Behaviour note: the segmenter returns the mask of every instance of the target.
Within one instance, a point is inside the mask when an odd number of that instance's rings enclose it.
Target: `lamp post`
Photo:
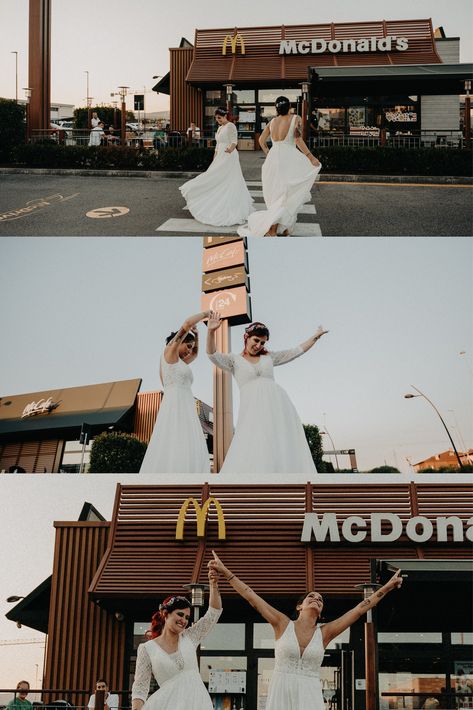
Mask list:
[[[228,84],[224,84],[224,85],[226,92],[226,106],[227,110],[230,115],[232,114],[233,105],[232,104],[232,97],[234,85],[230,83],[226,83]]]
[[[18,102],[18,51],[12,51],[11,53],[15,54],[15,98],[17,104]]]
[[[325,418],[326,414],[324,413],[323,412],[324,420],[324,427],[325,431],[321,433],[320,431],[321,435],[325,434],[328,436],[332,446],[333,451],[336,452],[336,448],[333,440],[326,426]],[[339,470],[339,465],[337,453],[335,453],[336,469],[338,472]]]
[[[85,73],[87,78],[86,85],[86,95],[87,117],[87,126],[89,130],[91,127],[91,102],[89,94],[89,72],[88,70],[84,70],[84,74]]]
[[[32,89],[28,87],[22,89],[25,93],[26,105],[26,142],[29,142],[30,136],[30,98],[31,100]]]
[[[124,146],[126,145],[126,98],[128,90],[131,87],[125,86],[119,86],[119,93],[121,100],[121,145]]]
[[[377,710],[378,698],[377,645],[375,625],[373,621],[372,608],[367,611],[364,627],[365,655],[365,710]],[[374,583],[356,584],[355,589],[363,592],[363,596],[365,600],[378,589],[383,585]]]
[[[464,85],[465,90],[466,94],[465,100],[464,115],[464,135],[466,144],[469,149],[471,140],[471,130],[470,97],[470,92],[472,84],[471,80],[465,80]]]
[[[310,83],[306,81],[301,83],[302,97],[302,136],[304,141],[307,141],[308,127],[307,115],[308,113],[308,98],[310,87]]]
[[[26,598],[23,596],[12,595],[12,596],[7,597],[6,600],[9,603],[14,603],[20,601],[20,600]]]
[[[204,602],[205,592],[210,589],[209,585],[197,583],[190,583],[192,584],[183,585],[184,590],[191,592],[191,604],[193,608],[194,618],[194,623],[199,620],[200,614],[200,609],[204,606]]]
[[[456,448],[452,437],[443,418],[438,410],[431,400],[415,386],[411,385],[412,388],[416,390],[417,394],[408,393],[404,395],[404,398],[409,399],[421,396],[426,399],[436,412],[442,423],[448,436],[454,451],[460,468],[464,468],[463,467],[460,457]]]

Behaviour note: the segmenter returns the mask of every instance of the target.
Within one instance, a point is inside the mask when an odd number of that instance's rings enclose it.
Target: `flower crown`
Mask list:
[[[191,603],[186,597],[180,596],[173,596],[166,601],[168,602],[162,603],[159,606],[159,611],[165,610],[169,610],[174,604],[177,601],[181,601],[186,602],[190,609],[191,605]]]

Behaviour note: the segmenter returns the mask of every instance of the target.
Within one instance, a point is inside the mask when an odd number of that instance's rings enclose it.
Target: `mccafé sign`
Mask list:
[[[404,37],[397,37],[393,35],[389,35],[385,37],[377,37],[373,36],[368,38],[334,40],[318,39],[306,40],[298,41],[294,39],[287,39],[281,40],[279,50],[279,55],[292,54],[320,54],[327,52],[334,54],[343,53],[358,53],[382,51],[380,52],[405,51],[408,49],[408,38]]]
[[[59,406],[59,402],[54,404],[51,396],[47,400],[43,398],[37,402],[34,401],[26,405],[20,418],[24,418],[41,414],[49,413]]]
[[[226,540],[226,529],[223,511],[219,501],[211,495],[204,503],[202,507],[194,497],[187,498],[183,503],[180,510],[176,527],[176,540],[184,540],[184,526],[188,509],[192,505],[195,510],[197,522],[197,537],[201,538],[205,537],[207,519],[210,507],[213,505],[216,509],[218,522],[218,540]]]
[[[356,515],[349,516],[342,521],[340,537],[339,522],[335,513],[326,513],[321,516],[314,513],[306,513],[301,536],[301,542],[311,542],[312,537],[318,542],[340,542],[342,537],[346,542],[357,543],[364,541],[379,542],[384,543],[397,541],[405,533],[408,538],[414,542],[419,543],[427,542],[433,537],[438,542],[448,542],[448,533],[451,531],[453,542],[473,541],[473,517],[466,521],[466,530],[460,517],[454,516],[436,517],[432,519],[422,516],[415,516],[406,521],[405,526],[398,515],[391,513],[373,513],[367,519]]]

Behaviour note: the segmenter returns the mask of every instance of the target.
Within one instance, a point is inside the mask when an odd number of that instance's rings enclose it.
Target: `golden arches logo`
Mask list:
[[[231,47],[231,53],[236,54],[237,49],[237,45],[240,44],[241,54],[245,55],[245,44],[242,35],[238,33],[233,38],[231,35],[227,34],[224,39],[223,44],[222,51],[222,55],[226,55],[228,43]]]
[[[210,506],[213,504],[217,512],[218,524],[218,539],[222,540],[226,539],[226,529],[223,511],[221,506],[218,500],[211,496],[204,503],[202,507],[196,499],[192,497],[186,499],[183,503],[180,510],[176,527],[176,540],[184,540],[184,526],[188,508],[193,505],[196,513],[197,523],[197,537],[201,538],[205,536],[205,531],[206,523]]]

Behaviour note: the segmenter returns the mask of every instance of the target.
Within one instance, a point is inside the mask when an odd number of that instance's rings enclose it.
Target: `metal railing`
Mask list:
[[[436,710],[457,710],[460,708],[466,708],[473,707],[473,692],[458,692],[453,688],[440,693],[432,692],[396,692],[386,691],[381,693],[381,698],[387,699],[392,698],[396,703],[395,707],[400,709],[405,708],[409,710],[414,710],[423,708],[427,700],[433,699],[439,703],[435,707]]]
[[[309,147],[316,148],[334,146],[368,147],[389,146],[415,149],[420,148],[455,148],[462,149],[467,145],[461,130],[438,129],[436,130],[421,130],[408,133],[400,133],[394,134],[379,132],[375,135],[372,130],[365,133],[324,132],[321,131],[309,137]]]

